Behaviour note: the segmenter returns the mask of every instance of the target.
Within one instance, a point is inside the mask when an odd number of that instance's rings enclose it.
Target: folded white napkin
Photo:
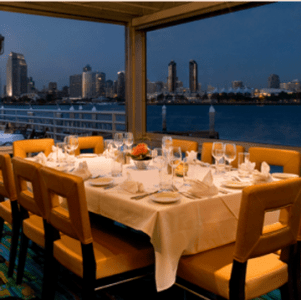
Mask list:
[[[83,180],[85,180],[89,179],[92,175],[89,170],[87,164],[87,162],[85,161],[81,162],[80,162],[77,168],[72,172],[71,173],[71,174],[79,176],[83,178]]]
[[[195,162],[197,158],[197,151],[196,153],[193,149],[192,151],[186,151],[186,159],[187,163],[189,163],[190,164]]]
[[[269,182],[273,181],[272,177],[270,173],[270,167],[264,160],[261,165],[261,171],[255,170],[254,170],[252,174],[253,182],[254,183],[262,183]]]
[[[127,178],[124,182],[120,184],[120,188],[130,193],[134,193],[145,192],[144,188],[143,183],[132,180],[130,173],[127,173]]]
[[[218,189],[213,183],[213,179],[212,174],[210,169],[204,177],[202,181],[195,179],[189,179],[189,180],[191,187],[189,191],[188,192],[195,196],[199,198],[208,196],[212,196],[218,194]]]
[[[246,160],[244,163],[240,164],[239,168],[241,171],[248,172],[251,174],[252,173],[254,169],[256,164],[255,161],[253,164],[250,160]]]
[[[47,161],[47,158],[45,154],[43,153],[45,152],[41,152],[39,153],[35,156],[33,157],[34,161],[43,165],[45,165]]]
[[[76,158],[75,159],[74,155],[70,155],[66,153],[63,152],[61,148],[57,148],[56,146],[52,146],[52,152],[48,155],[47,160],[50,161],[55,161],[56,163],[57,159],[58,159],[62,161],[69,162],[75,162]]]

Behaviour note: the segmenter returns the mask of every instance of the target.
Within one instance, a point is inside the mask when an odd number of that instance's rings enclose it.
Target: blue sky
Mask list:
[[[301,2],[281,2],[260,7],[215,17],[150,32],[147,35],[147,62],[148,78],[152,81],[166,81],[168,63],[173,59],[177,64],[178,79],[184,82],[184,86],[188,86],[188,64],[190,59],[194,59],[198,64],[200,81],[204,90],[208,84],[221,88],[230,86],[232,80],[242,80],[248,87],[267,87],[267,77],[273,73],[279,75],[282,83],[296,79],[301,80]],[[39,90],[51,81],[57,82],[59,88],[69,84],[69,76],[81,73],[84,66],[90,64],[93,70],[107,73],[107,79],[116,80],[118,71],[124,70],[124,26],[62,19],[4,12],[0,11],[0,32],[5,38],[5,53],[0,58],[0,69],[3,87],[5,83],[7,57],[11,51],[24,54],[28,67],[28,76],[32,76]]]

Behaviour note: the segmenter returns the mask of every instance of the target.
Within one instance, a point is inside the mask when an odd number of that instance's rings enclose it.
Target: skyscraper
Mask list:
[[[96,80],[98,73],[94,72],[92,72],[92,68],[88,64],[87,66],[83,68],[82,79],[82,98],[92,98],[96,96]]]
[[[77,98],[82,97],[82,74],[77,74],[79,75],[71,75],[70,78],[70,97],[73,98]]]
[[[96,81],[96,95],[99,96],[105,96],[106,79],[106,74],[102,72],[101,72],[97,74]]]
[[[11,97],[14,96],[19,96],[24,93],[27,93],[27,65],[24,56],[20,54],[12,52],[9,55],[7,63],[6,75],[7,77],[6,81],[7,95]]]
[[[171,92],[175,92],[176,90],[176,84],[177,80],[176,71],[176,64],[173,60],[169,63],[168,68],[168,75],[167,79],[168,91]]]
[[[195,93],[196,92],[198,91],[198,67],[197,63],[193,60],[190,60],[189,65],[189,85],[190,91]]]
[[[271,74],[268,78],[268,88],[277,88],[277,90],[280,86],[280,81],[279,76],[275,74]]]

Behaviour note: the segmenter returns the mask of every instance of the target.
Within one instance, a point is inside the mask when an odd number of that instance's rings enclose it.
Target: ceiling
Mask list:
[[[8,1],[6,2],[0,2],[0,10],[12,12],[33,14],[37,15],[66,18],[123,25],[130,25],[140,29],[151,29],[157,27],[169,25],[174,22],[179,23],[188,21],[196,18],[200,19],[211,14],[217,14],[229,12],[240,9],[243,9],[254,6],[263,4],[259,2],[174,2],[169,1],[163,2],[117,2],[113,1],[95,2],[82,1],[78,2],[31,2],[33,1],[21,2]]]

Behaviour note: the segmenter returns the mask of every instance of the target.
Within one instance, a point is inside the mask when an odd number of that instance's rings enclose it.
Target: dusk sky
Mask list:
[[[297,79],[301,80],[301,2],[281,2],[265,5],[260,7],[154,31],[147,33],[147,61],[148,79],[152,81],[166,81],[168,64],[173,59],[177,65],[177,77],[188,87],[188,68],[189,60],[193,59],[198,63],[199,75],[199,81],[202,85],[202,90],[206,89],[208,84],[220,88],[229,88],[233,80],[241,80],[248,87],[260,88],[267,87],[267,79],[270,74],[278,74],[282,83]],[[117,71],[124,70],[124,27],[115,25],[11,13],[0,11],[0,32],[5,38],[5,52],[0,58],[0,74],[3,88],[6,80],[6,65],[8,56],[11,51],[23,54],[28,66],[28,76],[33,78],[37,88],[41,89],[50,82],[57,82],[59,89],[69,84],[69,76],[81,73],[84,66],[90,64],[92,71],[106,72],[106,79],[117,80]]]

